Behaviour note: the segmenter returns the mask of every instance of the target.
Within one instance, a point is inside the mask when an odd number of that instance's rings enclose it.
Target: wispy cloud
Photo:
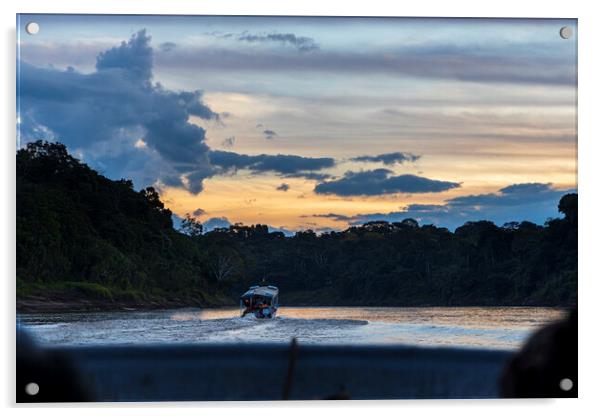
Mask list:
[[[269,49],[261,51],[203,46],[192,47],[178,55],[178,59],[172,58],[179,50],[174,50],[168,55],[158,57],[159,63],[167,68],[180,67],[219,71],[259,71],[270,72],[307,71],[372,74],[379,73],[425,79],[442,79],[481,83],[499,83],[574,86],[576,73],[575,66],[570,54],[563,55],[551,53],[549,45],[533,44],[530,55],[523,52],[529,45],[521,45],[520,53],[516,52],[511,45],[486,49],[471,44],[461,48],[450,44],[441,44],[421,47],[399,47],[386,53],[373,51],[316,50],[310,54],[301,54]]]
[[[278,136],[278,134],[273,130],[269,129],[265,129],[262,133],[266,139],[271,140]]]
[[[286,46],[291,46],[302,52],[306,52],[318,50],[320,48],[317,42],[313,39],[309,37],[295,35],[294,33],[280,33],[276,32],[268,33],[251,33],[247,31],[240,33],[226,33],[217,31],[206,33],[208,35],[224,39],[233,39],[241,42],[254,43],[274,43]]]
[[[355,157],[350,160],[360,162],[380,162],[387,165],[401,164],[405,162],[413,162],[418,160],[421,157],[410,153],[395,152],[391,153],[387,153],[374,156],[366,155]]]
[[[299,171],[300,172],[288,173],[283,175],[283,177],[288,178],[301,178],[309,180],[318,181],[322,181],[333,178],[333,175],[326,173],[321,172],[317,172]]]
[[[222,141],[222,146],[226,148],[230,148],[234,146],[235,142],[236,141],[235,136],[232,136],[228,137]]]

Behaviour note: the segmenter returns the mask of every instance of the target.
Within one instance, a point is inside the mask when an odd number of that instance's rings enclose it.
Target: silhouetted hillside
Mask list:
[[[97,306],[151,305],[235,304],[238,296],[247,286],[263,279],[280,287],[282,304],[346,305],[575,305],[577,300],[577,194],[567,194],[560,200],[559,210],[565,218],[549,220],[544,227],[528,222],[510,223],[500,227],[489,221],[468,222],[453,232],[430,225],[421,226],[411,218],[399,223],[372,222],[340,232],[318,235],[311,231],[301,232],[290,238],[279,232],[270,233],[265,225],[237,225],[203,234],[202,225],[190,216],[184,220],[183,233],[173,230],[170,211],[164,207],[156,191],[150,187],[137,193],[129,180],[111,181],[71,157],[63,145],[36,142],[17,152],[17,284],[19,304],[25,307],[33,301],[85,301]]]
[[[204,251],[190,237],[173,230],[170,210],[166,209],[153,188],[147,188],[139,192],[134,191],[132,182],[127,180],[111,181],[69,155],[64,145],[36,142],[17,152],[17,292],[20,299],[40,297],[69,302],[79,298],[89,299],[92,303],[141,304],[155,303],[168,305],[170,300],[176,305],[207,304],[217,302],[218,287],[206,277]]]

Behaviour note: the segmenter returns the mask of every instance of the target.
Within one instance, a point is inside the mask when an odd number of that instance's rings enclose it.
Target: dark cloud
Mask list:
[[[236,140],[234,136],[231,136],[223,140],[222,145],[223,147],[230,148],[234,146],[235,140]]]
[[[311,38],[307,37],[297,36],[292,33],[273,33],[262,35],[258,35],[246,33],[241,35],[236,38],[240,41],[244,41],[254,43],[276,42],[278,43],[291,45],[296,47],[300,51],[305,52],[319,49],[319,45]]]
[[[346,222],[350,225],[357,225],[372,221],[379,221],[398,222],[408,218],[414,218],[422,224],[433,224],[453,230],[468,221],[490,220],[499,225],[513,221],[530,221],[542,225],[547,219],[559,216],[557,209],[558,202],[563,195],[577,191],[573,189],[556,190],[550,184],[534,183],[525,183],[512,185],[501,189],[496,193],[463,196],[450,199],[444,204],[410,204],[404,210],[382,213],[369,213],[350,216],[331,213],[327,214],[314,214],[313,217],[328,218],[337,221]]]
[[[290,188],[289,184],[283,183],[277,187],[276,190],[285,192],[289,190]]]
[[[309,180],[322,181],[333,178],[333,176],[329,174],[325,173],[309,172],[297,172],[295,173],[291,173],[283,175],[282,176],[286,178],[301,178]]]
[[[209,232],[217,228],[227,228],[231,225],[232,225],[230,221],[225,217],[213,217],[202,223],[204,232]]]
[[[302,52],[314,51],[319,49],[319,45],[311,37],[298,36],[292,33],[279,33],[275,32],[271,33],[253,34],[248,32],[236,33],[226,33],[215,31],[206,34],[223,39],[234,39],[241,42],[256,43],[277,43],[282,45],[291,46]]]
[[[285,175],[298,175],[308,171],[316,171],[327,168],[332,168],[335,164],[335,159],[326,157],[320,158],[305,157],[294,155],[272,155],[262,154],[254,156],[225,151],[218,151],[217,150],[209,152],[209,157],[212,164],[225,172],[235,171],[239,169],[248,169],[255,173],[273,172]]]
[[[386,165],[392,165],[398,163],[400,164],[406,162],[413,162],[419,159],[421,157],[418,155],[414,155],[410,153],[395,152],[389,153],[372,156],[367,155],[355,157],[351,159],[352,161],[363,162],[380,162]]]
[[[173,50],[177,47],[177,44],[173,42],[164,42],[159,45],[159,49],[163,52],[169,52]]]
[[[330,227],[316,227],[312,229],[319,235],[324,234],[328,234],[332,232],[339,232],[342,230],[341,229]]]
[[[150,82],[152,76],[153,58],[153,51],[149,44],[150,38],[146,33],[144,29],[131,37],[129,41],[122,41],[120,45],[98,54],[96,61],[96,71],[101,72],[104,70],[116,70],[133,82],[146,84]]]
[[[198,208],[192,212],[192,215],[195,217],[199,217],[206,214],[207,213],[204,209],[200,208]]]
[[[505,207],[518,206],[532,203],[536,203],[550,198],[551,195],[560,197],[563,191],[555,191],[552,187],[550,183],[545,184],[541,183],[524,183],[511,185],[501,189],[496,193],[463,196],[454,198],[447,201],[448,205],[454,207],[491,207],[496,206]]]
[[[275,232],[282,232],[285,236],[289,237],[294,235],[296,233],[295,232],[285,228],[279,227],[273,227],[268,225],[268,232],[272,233]]]
[[[440,192],[459,187],[460,183],[436,180],[409,174],[394,176],[392,171],[387,169],[377,169],[357,172],[348,171],[342,178],[318,184],[313,191],[319,194],[330,194],[342,196],[369,196],[400,193],[421,193]]]
[[[150,38],[143,29],[126,42],[98,54],[95,71],[86,75],[71,68],[64,71],[51,68],[39,68],[20,61],[19,81],[20,133],[24,142],[42,138],[62,141],[72,151],[83,155],[84,160],[110,177],[132,177],[140,187],[160,181],[165,184],[183,187],[193,193],[201,192],[203,179],[210,177],[214,171],[209,161],[204,129],[187,121],[192,115],[205,119],[217,119],[218,115],[202,102],[202,91],[174,92],[152,83],[153,51],[149,45]],[[142,146],[135,146],[140,137]]]
[[[324,218],[331,219],[335,221],[339,221],[348,222],[353,221],[355,217],[339,214],[331,213],[327,213],[329,214],[320,214],[306,215],[302,215],[301,218],[313,217],[316,218]]]
[[[275,138],[275,137],[279,135],[274,131],[269,129],[266,129],[262,131],[265,138],[270,140]]]

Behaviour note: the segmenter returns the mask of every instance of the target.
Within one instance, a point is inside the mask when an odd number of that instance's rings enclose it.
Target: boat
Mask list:
[[[277,287],[269,285],[269,286],[257,286],[252,286],[241,296],[240,300],[241,316],[243,317],[249,314],[253,314],[256,318],[265,319],[275,318],[278,308],[278,297],[279,291]]]

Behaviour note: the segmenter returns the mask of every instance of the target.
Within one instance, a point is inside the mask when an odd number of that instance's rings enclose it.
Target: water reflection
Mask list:
[[[281,307],[277,318],[272,320],[259,320],[250,316],[240,319],[238,308],[173,310],[46,314],[24,314],[19,316],[19,323],[27,327],[37,339],[47,344],[62,345],[105,344],[230,342],[289,342],[294,335],[302,343],[373,344],[400,343],[418,345],[438,345],[514,349],[519,348],[534,329],[564,316],[565,310],[549,308],[496,307],[446,308],[310,307]]]

